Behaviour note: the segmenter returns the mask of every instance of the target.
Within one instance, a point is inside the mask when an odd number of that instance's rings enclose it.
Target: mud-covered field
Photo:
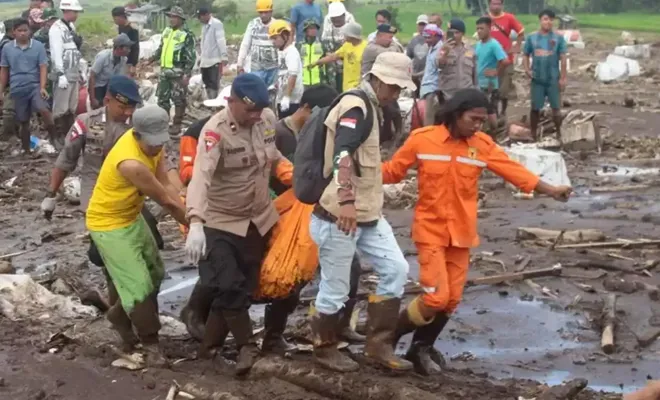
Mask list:
[[[111,365],[119,356],[113,347],[117,340],[97,307],[103,308],[104,281],[100,269],[86,262],[87,239],[82,213],[63,197],[51,222],[40,216],[39,205],[45,193],[53,157],[45,155],[27,160],[10,155],[15,144],[5,144],[0,164],[0,272],[26,273],[50,291],[45,294],[33,287],[22,304],[7,302],[8,288],[0,289],[0,399],[129,399],[142,400],[167,399],[171,387],[200,399],[534,399],[615,399],[658,376],[660,324],[657,267],[660,262],[658,234],[659,167],[660,79],[658,50],[651,60],[642,60],[643,76],[607,85],[596,82],[588,64],[604,59],[613,44],[592,41],[587,33],[587,49],[572,49],[568,91],[564,100],[567,107],[599,112],[598,121],[604,144],[602,153],[583,151],[563,153],[576,194],[564,205],[546,198],[516,199],[502,180],[486,173],[481,182],[480,234],[483,243],[473,251],[470,279],[562,265],[561,275],[467,288],[462,306],[435,346],[445,354],[450,368],[440,376],[394,375],[366,364],[358,348],[347,348],[363,366],[359,373],[340,375],[321,370],[312,365],[303,303],[289,322],[289,334],[301,351],[285,359],[267,358],[259,361],[246,381],[233,379],[230,368],[235,352],[230,339],[222,358],[213,363],[194,360],[196,346],[174,318],[190,290],[195,271],[188,269],[183,256],[183,240],[174,222],[166,216],[159,224],[167,245],[163,253],[169,272],[160,301],[164,318],[163,340],[167,356],[175,363],[171,370],[128,371]],[[411,280],[417,278],[416,252],[409,239],[412,212],[403,201],[386,213],[411,264]],[[608,355],[601,347],[601,333],[608,322],[614,322],[614,351]],[[512,121],[527,113],[528,102],[521,98],[509,112]],[[605,311],[612,293],[618,296],[613,320]],[[363,291],[374,283],[370,271],[364,271]],[[616,165],[623,174],[603,173],[603,165]],[[92,307],[82,307],[59,295],[80,298]],[[256,325],[263,325],[259,306],[252,311]],[[619,242],[596,246],[590,242]],[[358,329],[366,316],[362,309]],[[32,300],[46,298],[40,305]]]

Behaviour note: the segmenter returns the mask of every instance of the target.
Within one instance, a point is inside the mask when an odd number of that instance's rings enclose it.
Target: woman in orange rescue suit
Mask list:
[[[420,283],[425,293],[414,299],[400,315],[394,344],[403,335],[414,331],[412,343],[406,358],[414,364],[417,372],[426,375],[439,373],[445,362],[433,345],[461,300],[469,266],[470,248],[478,246],[477,222],[478,179],[483,169],[488,169],[526,192],[535,191],[565,202],[573,190],[568,186],[553,186],[544,182],[520,164],[510,159],[491,137],[480,130],[487,118],[489,103],[485,95],[476,89],[465,89],[456,93],[435,116],[435,125],[414,130],[401,148],[396,152],[391,161],[382,164],[383,184],[397,183],[405,177],[409,168],[416,164],[418,172],[419,199],[416,205],[411,237],[417,246],[420,268]]]

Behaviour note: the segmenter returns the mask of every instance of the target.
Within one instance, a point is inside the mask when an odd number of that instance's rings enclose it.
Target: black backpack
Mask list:
[[[352,90],[340,94],[329,106],[321,108],[315,108],[310,117],[303,126],[298,135],[298,141],[294,157],[293,187],[295,196],[303,203],[312,205],[318,203],[325,189],[331,181],[332,175],[325,178],[323,173],[325,158],[326,132],[325,121],[329,113],[338,103],[342,97],[349,95],[358,96],[366,103],[368,112],[366,117],[368,132],[373,128],[373,111],[368,96],[361,90]]]

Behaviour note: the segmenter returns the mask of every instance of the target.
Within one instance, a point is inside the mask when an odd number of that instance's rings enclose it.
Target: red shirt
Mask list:
[[[496,17],[491,14],[490,16],[492,20],[491,36],[501,44],[504,50],[508,53],[512,46],[512,42],[510,36],[512,31],[514,31],[518,34],[524,33],[524,27],[513,14],[503,12],[500,16]],[[514,55],[509,53],[509,61],[514,62]]]

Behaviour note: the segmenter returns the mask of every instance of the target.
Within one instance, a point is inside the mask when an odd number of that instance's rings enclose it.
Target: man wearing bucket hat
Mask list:
[[[329,66],[337,62],[343,62],[343,74],[342,91],[346,91],[357,87],[361,78],[361,68],[363,53],[367,45],[366,41],[362,39],[362,28],[358,23],[352,22],[344,26],[343,33],[345,40],[344,44],[334,53],[328,55],[315,62],[311,67],[318,65],[325,65]]]
[[[166,367],[168,363],[159,346],[160,321],[157,296],[164,274],[164,266],[155,240],[147,223],[141,213],[146,196],[154,200],[172,215],[178,223],[186,224],[185,209],[177,193],[172,191],[167,172],[164,146],[169,140],[168,128],[169,116],[163,109],[155,105],[148,105],[134,112],[132,119],[133,127],[123,135],[112,148],[103,162],[86,214],[86,225],[118,293],[121,308],[129,317],[146,354],[146,365],[150,367]]]
[[[169,113],[172,101],[175,108],[175,112],[170,130],[171,136],[178,136],[181,131],[181,126],[185,113],[187,101],[187,91],[188,85],[196,59],[194,34],[184,25],[186,19],[182,7],[174,6],[165,14],[170,17],[170,26],[163,31],[161,42],[151,61],[159,60],[161,69],[157,91],[158,105]]]
[[[303,41],[299,43],[299,50],[303,63],[303,84],[305,88],[314,85],[320,84],[324,78],[325,69],[321,67],[312,65],[324,56],[322,45],[318,34],[319,32],[320,26],[315,20],[311,19],[305,22],[304,29],[304,33],[305,37]]]
[[[345,42],[345,37],[343,31],[345,26],[355,21],[354,16],[349,12],[341,1],[337,0],[332,0],[328,7],[328,13],[325,18],[321,38],[324,54],[331,54],[336,52]],[[342,92],[343,80],[343,61],[336,62],[325,65],[326,75],[325,83],[335,88],[338,92]]]
[[[402,89],[415,90],[412,80],[412,61],[402,53],[380,54],[358,88],[366,96],[367,102],[359,92],[343,96],[329,112],[325,120],[327,131],[326,140],[334,145],[324,160],[325,175],[334,174],[333,178],[325,189],[314,211],[310,227],[310,234],[318,246],[321,271],[321,281],[315,303],[311,310],[315,361],[327,368],[341,372],[351,372],[359,368],[357,363],[337,349],[337,328],[344,302],[348,300],[351,264],[356,249],[380,276],[380,281],[375,294],[369,297],[365,355],[371,360],[387,368],[395,370],[408,370],[413,367],[411,363],[396,356],[393,351],[393,340],[400,306],[409,267],[396,241],[391,227],[382,215],[383,193],[381,169],[381,157],[379,149],[381,129],[377,118],[369,121],[368,117],[380,114],[378,109],[397,101]],[[355,170],[361,172],[358,180]]]

